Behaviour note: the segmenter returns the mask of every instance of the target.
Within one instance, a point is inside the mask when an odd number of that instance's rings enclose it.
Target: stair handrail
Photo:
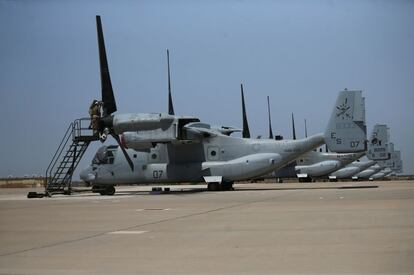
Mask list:
[[[87,117],[83,117],[83,118],[76,119],[73,123],[73,134],[72,138],[74,141],[76,137],[82,136],[82,131],[84,130],[88,130],[92,131],[92,130],[91,126],[86,127],[82,127],[82,121],[89,121],[89,126],[91,123],[91,118]]]
[[[49,183],[49,179],[53,178],[52,177],[51,174],[63,151],[66,146],[70,136],[72,136],[68,133],[72,133],[73,129],[73,122],[71,122],[64,135],[48,166],[46,170],[46,176],[45,174],[46,184],[46,188]]]

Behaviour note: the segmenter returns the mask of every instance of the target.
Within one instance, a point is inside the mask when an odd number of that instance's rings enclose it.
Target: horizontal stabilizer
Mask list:
[[[362,91],[355,91],[345,90],[340,92],[330,118],[325,134],[325,141],[329,149],[334,152],[340,152],[344,153],[349,152],[358,152],[366,150],[366,138],[365,105],[365,99],[362,95]]]

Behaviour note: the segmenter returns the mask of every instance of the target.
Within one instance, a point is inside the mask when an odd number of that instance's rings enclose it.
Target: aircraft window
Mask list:
[[[134,153],[133,158],[137,158],[137,154],[135,154]]]
[[[300,162],[303,162],[303,159],[300,159]]]
[[[216,156],[216,154],[217,154],[215,150],[213,150],[210,152],[211,156]]]
[[[99,148],[92,161],[92,164],[112,164],[114,163],[115,155],[115,151],[117,148],[117,146],[110,146],[108,147],[104,146],[100,148]]]
[[[157,153],[156,155],[155,153],[151,155],[152,160],[153,159],[156,159],[157,157]]]
[[[114,156],[113,151],[109,151],[108,149],[107,154],[108,158],[108,162],[106,163],[113,164],[114,162]]]

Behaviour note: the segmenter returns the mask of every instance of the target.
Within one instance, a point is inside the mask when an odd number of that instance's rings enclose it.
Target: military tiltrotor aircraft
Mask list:
[[[389,144],[389,148],[390,158],[387,160],[378,161],[378,163],[383,169],[380,171],[372,175],[370,178],[374,179],[374,180],[383,178],[392,173],[402,173],[402,167],[401,152],[396,150],[394,150],[394,145],[391,141]]]
[[[393,172],[393,170],[391,168],[387,167],[381,170],[381,171],[376,173],[368,178],[371,180],[376,180],[381,179],[387,176]]]
[[[333,181],[339,179],[344,179],[351,178],[356,181],[359,178],[356,175],[362,171],[367,169],[375,164],[379,161],[383,161],[387,160],[391,158],[391,154],[389,146],[390,135],[388,126],[384,124],[375,124],[368,145],[367,156],[368,160],[360,161],[359,160],[352,163],[341,169],[336,171],[329,175],[329,179]]]
[[[353,177],[354,180],[363,179],[367,179],[371,180],[375,179],[379,179],[393,172],[396,173],[402,173],[402,165],[401,152],[397,150],[394,150],[394,144],[391,142],[386,142],[389,138],[389,129],[384,125],[376,125],[378,130],[376,135],[372,135],[374,139],[371,139],[371,143],[368,156],[373,155],[379,158],[373,166],[360,172]],[[381,146],[387,149],[380,149]],[[379,149],[374,151],[374,148]]]
[[[374,164],[374,165],[354,175],[355,178],[358,179],[367,180],[371,178],[371,176],[379,172],[384,169],[384,168],[377,164]]]
[[[283,167],[275,172],[265,177],[277,178],[281,179],[286,178],[298,178],[300,182],[310,182],[312,179],[327,176],[331,173],[343,167],[364,155],[366,152],[352,153],[343,153],[327,152],[329,151],[323,152],[315,150],[312,150],[300,156],[290,164]],[[273,139],[270,110],[269,97],[267,97],[269,132],[269,139]],[[293,140],[296,140],[295,120],[292,112],[291,120],[292,124],[292,136]],[[242,132],[249,132],[247,121],[244,127],[248,128]],[[305,138],[307,138],[307,129],[305,124]],[[244,104],[244,98],[242,92],[242,101]],[[245,111],[244,107],[242,111]]]
[[[329,175],[329,180],[334,181],[338,179],[358,179],[352,177],[362,171],[367,169],[372,166],[376,164],[376,161],[372,160],[366,160],[360,161],[362,160],[356,160],[345,167],[338,170],[334,172]]]
[[[104,195],[114,194],[115,190],[114,186],[120,184],[159,183],[199,182],[206,182],[209,190],[232,189],[233,181],[250,179],[269,173],[286,165],[304,153],[326,143],[331,150],[339,152],[355,152],[366,151],[365,103],[361,91],[344,91],[340,92],[325,132],[300,140],[287,140],[249,139],[230,136],[227,131],[233,131],[225,127],[214,128],[196,118],[157,113],[145,114],[114,114],[117,110],[109,72],[100,17],[97,15],[97,24],[102,91],[103,115],[99,124],[99,132],[103,141],[107,135],[112,135],[119,145],[103,147],[96,153],[91,165],[80,174],[82,180],[91,184],[94,191]]]

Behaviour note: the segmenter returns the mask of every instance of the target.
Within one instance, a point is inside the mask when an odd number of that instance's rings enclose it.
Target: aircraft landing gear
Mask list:
[[[220,185],[220,190],[225,191],[230,191],[234,190],[233,186],[233,182],[222,182]]]
[[[234,190],[233,186],[233,182],[221,182],[223,183],[215,182],[210,182],[209,184],[208,182],[207,189],[209,191],[227,191]]]
[[[115,191],[116,191],[114,186],[93,186],[92,188],[92,192],[95,193],[99,193],[101,195],[107,195],[111,196],[114,195]]]
[[[220,183],[218,182],[209,182],[207,186],[207,190],[210,191],[218,191],[220,188]]]
[[[310,177],[301,177],[300,179],[299,177],[299,182],[308,182],[306,183],[311,182],[312,182],[312,178]]]

